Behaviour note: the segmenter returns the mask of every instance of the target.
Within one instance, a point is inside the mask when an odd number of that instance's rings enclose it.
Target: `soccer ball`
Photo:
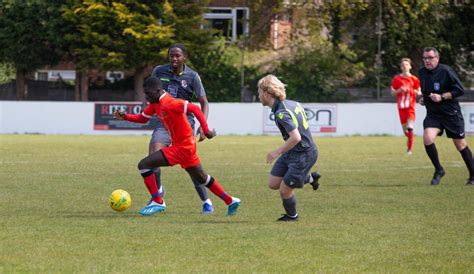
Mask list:
[[[132,200],[131,199],[130,195],[127,191],[120,189],[116,189],[118,190],[113,191],[110,196],[109,199],[109,204],[110,206],[113,210],[121,212],[127,210],[131,205]]]

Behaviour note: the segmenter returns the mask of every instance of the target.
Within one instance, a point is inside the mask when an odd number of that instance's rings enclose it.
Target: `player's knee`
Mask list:
[[[197,177],[199,178],[195,178],[198,183],[203,184],[207,187],[210,188],[213,184],[215,180],[212,176],[205,174],[203,174],[199,176]]]
[[[466,143],[465,139],[453,139],[453,141],[458,151],[460,151],[464,150],[467,146],[467,141]]]
[[[280,183],[277,184],[277,183],[270,181],[268,181],[268,187],[273,190],[278,190],[280,187]]]
[[[427,146],[433,144],[435,140],[435,138],[429,135],[424,135],[423,138],[424,145]]]
[[[138,166],[137,166],[139,170],[147,169],[151,169],[146,163],[145,159],[142,159],[138,164]]]

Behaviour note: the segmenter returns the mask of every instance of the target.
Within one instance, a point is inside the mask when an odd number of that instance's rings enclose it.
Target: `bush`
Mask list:
[[[209,48],[201,50],[197,50],[194,52],[191,66],[200,74],[209,101],[214,102],[241,102],[241,78],[240,61],[240,51],[237,47],[226,45],[224,40],[220,39]],[[245,66],[245,85],[250,86],[256,81],[256,68]]]
[[[349,60],[354,59],[350,56],[350,52],[335,48],[328,44],[329,49],[300,49],[293,58],[283,60],[279,67],[273,73],[280,78],[287,86],[287,97],[302,102],[326,102],[331,101],[344,100],[344,98],[338,98],[336,94],[337,89],[350,86],[350,84],[363,76],[361,64],[354,64]]]

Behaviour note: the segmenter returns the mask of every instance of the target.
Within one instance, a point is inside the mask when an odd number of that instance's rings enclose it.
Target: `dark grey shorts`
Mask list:
[[[164,144],[168,146],[171,144],[171,140],[168,131],[163,127],[156,127],[153,132],[152,135],[150,142],[150,144],[159,143],[160,143]]]
[[[157,126],[154,130],[149,144],[160,143],[164,144],[168,146],[171,145],[171,140],[168,132],[161,123],[160,121]],[[188,117],[188,121],[190,124],[194,132],[195,129],[195,122],[193,117]]]
[[[280,156],[275,163],[271,171],[271,175],[278,177],[282,177],[284,183],[288,186],[292,188],[303,188],[305,180],[311,169],[317,160],[318,155],[317,148],[309,151],[303,152],[298,152],[286,153]]]

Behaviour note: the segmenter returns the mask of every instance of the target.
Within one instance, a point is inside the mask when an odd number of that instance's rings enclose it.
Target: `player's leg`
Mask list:
[[[166,205],[163,200],[161,194],[158,190],[156,183],[155,175],[154,171],[156,167],[165,166],[169,166],[169,164],[162,151],[162,149],[149,155],[140,161],[138,165],[138,168],[144,180],[144,184],[145,184],[149,192],[152,197],[150,201],[147,206],[141,209],[140,212],[143,215],[151,215],[155,213],[163,211],[166,209]]]
[[[407,138],[407,152],[410,156],[412,153],[412,143],[414,139],[413,136],[413,123],[414,115],[411,115],[410,110],[411,109],[399,109],[399,114],[400,120],[404,134]]]
[[[206,173],[203,169],[201,164],[191,167],[184,168],[190,176],[192,178],[209,189],[211,192],[223,200],[228,206],[228,215],[234,215],[237,209],[240,204],[240,199],[233,197],[226,193],[226,192],[214,178]]]
[[[289,158],[288,154],[282,154],[275,162],[268,178],[268,185],[270,189],[275,190],[279,190],[280,196],[282,200],[282,204],[285,212],[277,221],[297,221],[298,217],[296,210],[296,196],[292,188],[285,185],[284,178],[288,172],[289,168],[288,163]],[[293,182],[288,181],[289,184]],[[302,182],[302,187],[304,184]]]
[[[446,132],[448,137],[452,139],[454,144],[456,148],[460,153],[464,161],[469,172],[469,177],[467,181],[467,185],[474,185],[474,164],[471,151],[465,139],[464,122],[462,116],[458,116],[456,121],[450,120],[450,124],[446,124]]]
[[[432,163],[435,168],[435,171],[430,184],[435,185],[439,184],[441,179],[445,174],[444,170],[440,163],[436,146],[435,145],[435,140],[438,135],[442,133],[442,127],[440,123],[434,119],[427,116],[424,121],[424,125],[423,140],[426,152]]]
[[[453,137],[453,141],[457,149],[460,153],[464,161],[469,172],[469,177],[466,184],[469,185],[474,185],[474,164],[471,150],[470,150],[465,139],[454,139]]]
[[[207,192],[207,190],[205,186],[197,181],[195,179],[191,178],[194,184],[196,192],[197,192],[203,204],[202,205],[202,213],[206,215],[211,214],[214,210],[212,204],[212,202]],[[192,129],[194,133],[195,131],[195,123],[194,116],[191,115],[187,117]],[[198,142],[202,141],[200,138]]]
[[[405,130],[407,138],[408,138],[407,143],[407,152],[410,156],[413,152],[414,138],[414,118],[409,118],[408,120],[407,118],[407,122],[405,125]]]
[[[202,213],[205,215],[212,214],[214,210],[211,199],[210,198],[207,192],[205,185],[201,184],[196,180],[193,178],[191,178],[194,185],[196,191],[199,197],[202,202]]]
[[[152,134],[152,136],[149,145],[149,154],[151,154],[164,148],[168,146],[172,143],[171,142],[169,135],[166,129],[160,125],[155,128],[155,129]],[[156,184],[158,189],[163,197],[165,192],[161,182],[161,169],[162,168],[158,167],[154,169]]]
[[[307,167],[307,171],[308,173],[304,182],[304,185],[308,183],[312,185],[313,189],[314,190],[318,190],[319,186],[320,186],[319,181],[320,177],[321,179],[321,175],[319,172],[315,172],[309,173],[309,172],[316,162],[317,160],[318,154],[318,150],[308,151],[307,154],[308,159],[307,162],[308,166]]]

